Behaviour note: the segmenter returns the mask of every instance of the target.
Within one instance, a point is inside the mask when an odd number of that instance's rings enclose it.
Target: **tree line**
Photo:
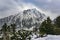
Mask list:
[[[57,18],[52,21],[49,16],[46,20],[44,20],[39,28],[40,34],[47,34],[56,35],[60,35],[60,16],[57,17]]]

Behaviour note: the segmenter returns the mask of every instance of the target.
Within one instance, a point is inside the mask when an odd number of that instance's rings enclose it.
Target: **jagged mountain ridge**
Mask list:
[[[0,26],[1,26],[5,23],[9,24],[14,23],[18,26],[17,27],[23,28],[26,27],[28,28],[33,27],[38,27],[43,19],[46,17],[45,14],[44,14],[40,12],[36,9],[26,9],[28,10],[24,10],[24,11],[19,13],[15,15],[11,15],[11,16],[0,19]]]

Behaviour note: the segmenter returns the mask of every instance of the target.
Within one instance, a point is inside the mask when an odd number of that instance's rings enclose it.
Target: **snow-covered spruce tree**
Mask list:
[[[26,39],[31,40],[31,36],[29,35],[31,35],[31,31],[23,30],[19,30],[18,33],[20,36],[20,40],[28,40]]]
[[[16,29],[16,25],[15,24],[11,24],[11,30],[13,34],[13,37],[12,35],[11,40],[15,39],[16,40],[17,40]]]

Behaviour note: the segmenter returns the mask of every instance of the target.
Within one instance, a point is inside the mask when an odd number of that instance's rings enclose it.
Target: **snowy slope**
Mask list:
[[[48,36],[44,37],[40,38],[42,37],[38,38],[35,39],[36,35],[35,34],[31,40],[56,40],[60,40],[60,35],[46,35]]]

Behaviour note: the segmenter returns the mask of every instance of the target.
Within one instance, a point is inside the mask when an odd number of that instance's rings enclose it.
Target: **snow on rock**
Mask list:
[[[9,24],[13,23],[17,24],[15,25],[21,28],[26,28],[24,27],[29,28],[30,28],[34,26],[36,27],[40,26],[41,22],[45,19],[43,18],[46,18],[46,15],[43,13],[42,13],[38,10],[34,8],[35,9],[28,9],[18,13],[18,14],[7,17],[0,19],[0,26],[1,26],[5,23]]]

